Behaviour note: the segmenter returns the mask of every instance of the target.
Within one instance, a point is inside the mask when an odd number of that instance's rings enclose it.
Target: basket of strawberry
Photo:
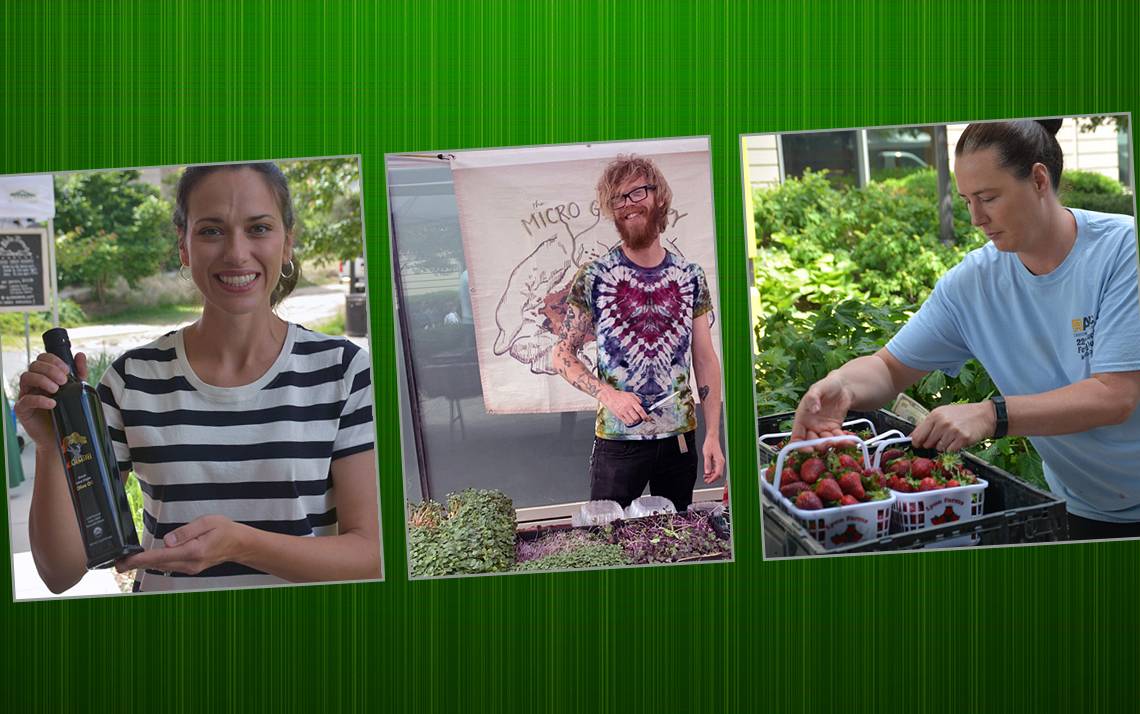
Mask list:
[[[987,482],[974,474],[963,462],[959,454],[950,452],[936,453],[933,457],[919,456],[910,446],[910,439],[905,437],[881,441],[878,446],[872,464],[883,476],[885,485],[896,496],[892,513],[892,524],[895,531],[907,532],[933,526],[969,521],[982,515]],[[970,537],[972,543],[977,537]]]
[[[889,533],[891,512],[895,497],[884,485],[883,475],[871,468],[869,453],[865,441],[854,433],[805,441],[783,442],[776,459],[763,473],[762,488],[827,549],[883,537]]]

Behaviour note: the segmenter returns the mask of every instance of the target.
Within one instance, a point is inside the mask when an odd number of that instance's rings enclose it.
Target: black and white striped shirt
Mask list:
[[[174,331],[143,347],[126,352],[106,371],[98,387],[121,471],[135,470],[144,495],[144,548],[161,547],[164,535],[198,517],[215,514],[264,530],[296,536],[335,535],[338,528],[330,466],[333,460],[372,449],[374,438],[369,354],[345,339],[326,336],[290,323],[283,350],[268,371],[252,384],[224,389],[204,383],[195,375],[186,358],[182,331]],[[138,574],[136,590],[149,591],[226,588],[285,583],[281,579],[237,563],[226,562],[192,576],[147,570]]]

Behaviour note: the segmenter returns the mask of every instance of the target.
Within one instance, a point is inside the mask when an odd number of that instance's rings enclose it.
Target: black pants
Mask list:
[[[683,435],[688,450],[682,454],[677,436],[651,440],[609,440],[596,437],[590,461],[591,500],[615,500],[625,508],[636,498],[641,495],[648,483],[651,495],[667,497],[679,512],[684,512],[690,504],[697,475],[698,460],[695,445],[695,430]]]
[[[1140,538],[1140,522],[1117,523],[1093,520],[1068,513],[1067,518],[1069,533],[1069,539],[1074,541],[1121,538]]]

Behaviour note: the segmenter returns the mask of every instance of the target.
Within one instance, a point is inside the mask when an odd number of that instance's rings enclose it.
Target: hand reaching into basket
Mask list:
[[[853,402],[853,397],[840,376],[834,372],[823,379],[815,383],[804,395],[796,409],[791,437],[792,441],[808,440],[828,436],[837,436],[844,433],[843,423]]]
[[[899,361],[884,347],[874,354],[853,359],[832,372],[809,388],[797,407],[792,436],[793,440],[840,435],[843,431],[842,423],[851,409],[878,409],[922,378],[928,372],[908,367]]]
[[[936,408],[915,428],[911,435],[912,442],[915,446],[935,449],[939,451],[959,451],[993,435],[996,424],[996,418],[993,406],[988,402],[946,405]]]

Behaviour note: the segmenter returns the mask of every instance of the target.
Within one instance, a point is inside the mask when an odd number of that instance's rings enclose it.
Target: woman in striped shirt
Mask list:
[[[144,493],[144,552],[119,562],[120,570],[137,568],[136,590],[151,591],[238,587],[309,581],[338,581],[380,577],[380,542],[369,358],[366,352],[344,339],[321,335],[280,319],[272,308],[296,286],[299,268],[293,258],[294,214],[286,178],[274,163],[189,167],[179,182],[175,216],[181,262],[204,298],[199,321],[118,357],[98,387],[122,472],[135,471]],[[29,524],[33,554],[42,579],[56,593],[71,587],[85,573],[85,556],[54,442],[50,396],[67,377],[60,360],[42,354],[22,377],[17,412],[37,446],[37,471]],[[85,376],[85,357],[76,354],[77,369]]]

